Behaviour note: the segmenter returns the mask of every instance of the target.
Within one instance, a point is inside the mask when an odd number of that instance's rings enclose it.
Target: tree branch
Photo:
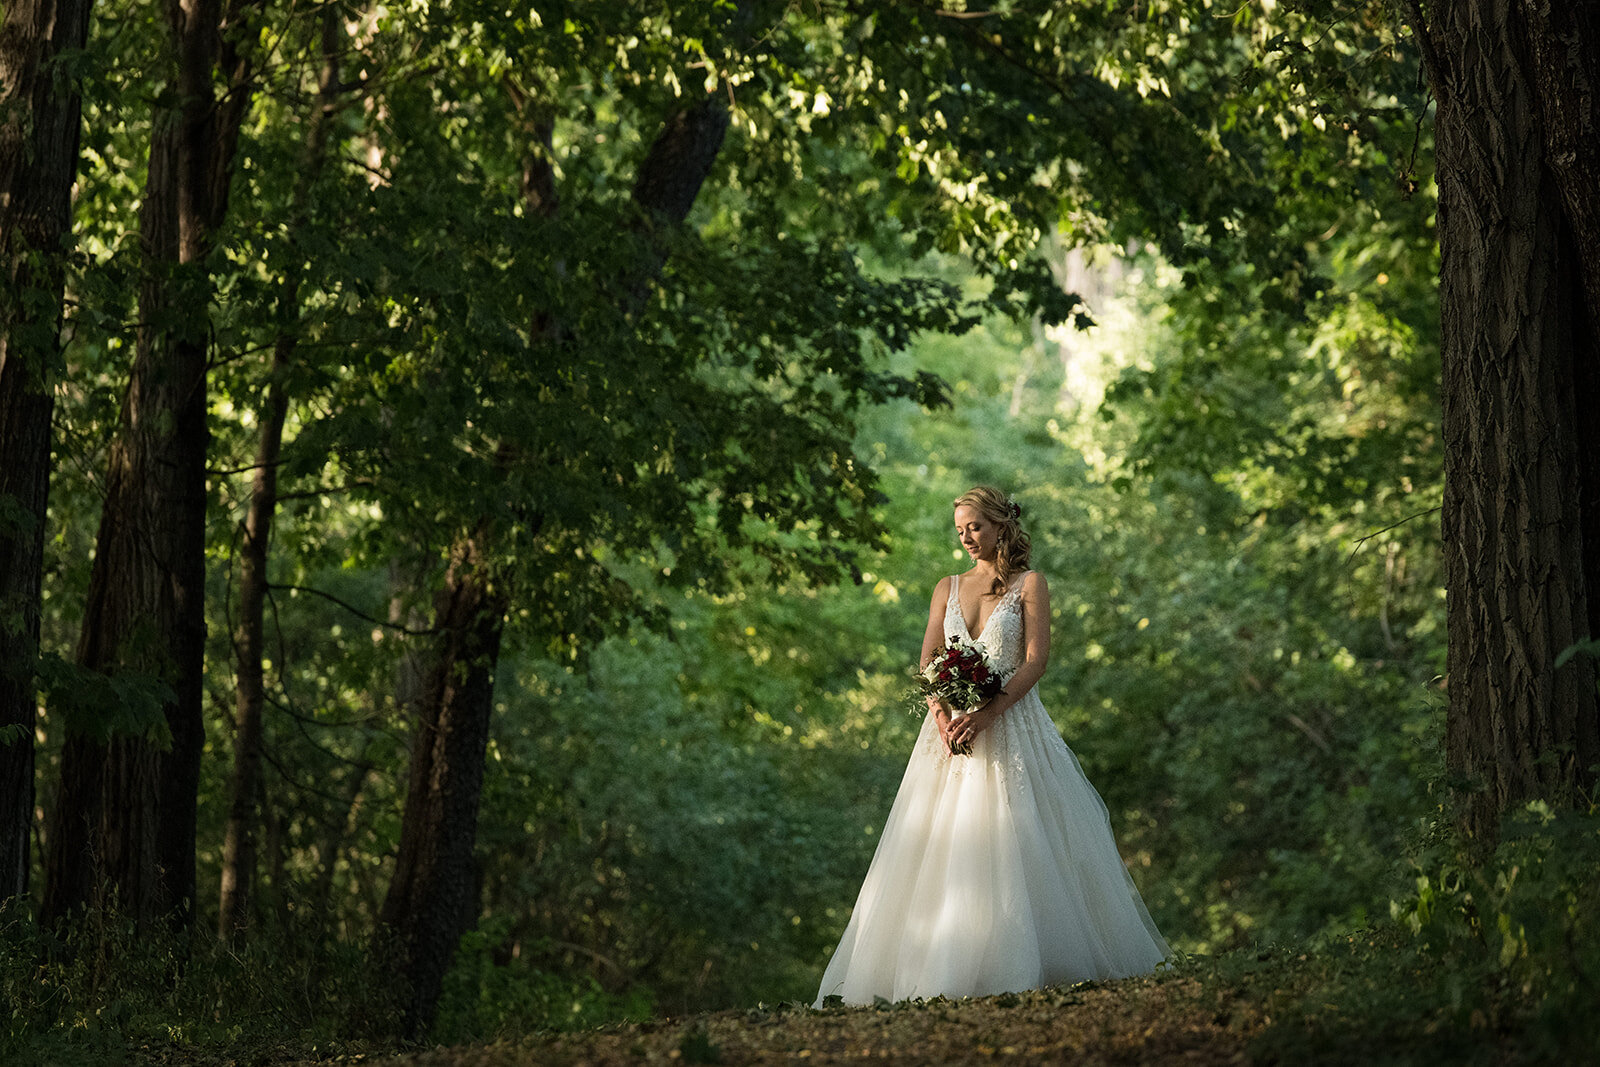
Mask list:
[[[1442,80],[1445,69],[1442,59],[1436,49],[1423,12],[1420,0],[1405,0],[1410,13],[1408,21],[1417,40],[1429,82],[1433,87],[1435,96],[1442,99],[1445,95],[1445,87]]]
[[[959,24],[963,36],[969,43],[998,58],[1006,64],[1043,84],[1065,99],[1073,99],[1075,91],[1054,75],[1034,67],[995,41],[990,34],[982,32],[977,24],[968,25],[963,22]],[[913,9],[932,16],[961,19],[975,16],[948,12],[933,6],[923,0],[892,0],[899,6]],[[993,12],[976,13],[987,17]]]
[[[720,96],[709,95],[693,106],[675,113],[667,120],[640,167],[632,198],[651,220],[677,226],[685,220],[720,150],[730,119]]]
[[[275,591],[279,590],[303,593],[320,597],[334,603],[354,615],[373,624],[413,636],[426,636],[440,632],[437,628],[415,629],[374,617],[334,595],[314,588],[291,584],[269,583],[268,588]]]
[[[277,500],[280,504],[286,501],[314,498],[325,495],[335,495],[365,488],[372,488],[377,484],[373,481],[362,479],[358,479],[339,486],[328,486],[305,490],[278,494]]]
[[[267,746],[263,745],[260,751],[263,760],[276,770],[282,779],[295,789],[317,796],[325,800],[337,802],[339,798],[334,795],[315,786],[301,781],[278,761]],[[327,754],[325,750],[318,746],[319,750]]]
[[[1368,534],[1357,540],[1346,562],[1348,564],[1366,541],[1371,539],[1383,533],[1405,524],[1417,518],[1426,516],[1441,511],[1443,506],[1437,506],[1414,514]]]

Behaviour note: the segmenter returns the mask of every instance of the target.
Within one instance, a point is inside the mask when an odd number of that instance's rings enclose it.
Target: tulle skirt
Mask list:
[[[1048,717],[1034,690],[978,737],[971,756],[948,756],[931,713],[925,721],[845,932],[825,972],[816,1003],[837,994],[849,1005],[916,998],[979,996],[1084,980],[1124,977],[1149,972],[1169,953],[1119,856],[1104,804]]]

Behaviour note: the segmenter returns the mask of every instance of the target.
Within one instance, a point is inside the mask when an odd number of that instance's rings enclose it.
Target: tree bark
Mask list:
[[[509,602],[504,589],[488,577],[494,569],[475,539],[464,539],[456,545],[445,585],[436,604],[438,645],[421,699],[421,720],[412,744],[408,788],[396,869],[379,919],[395,935],[407,984],[406,1025],[411,1034],[420,1034],[430,1025],[456,943],[471,921],[472,858],[493,694],[493,681]]]
[[[53,372],[59,356],[65,261],[70,230],[71,192],[78,166],[82,100],[74,78],[60,76],[59,57],[85,47],[92,0],[9,0],[0,25],[0,281],[0,555],[0,889],[0,902],[28,894],[34,802],[34,742],[42,561],[48,493]]]
[[[224,832],[218,927],[220,937],[230,938],[246,926],[257,864],[256,835],[259,807],[262,724],[265,695],[264,648],[269,549],[278,498],[277,473],[281,457],[283,431],[289,407],[288,374],[296,358],[302,265],[297,261],[286,267],[279,304],[289,318],[277,335],[259,422],[260,434],[240,554],[240,616],[234,640],[237,660],[234,758],[228,814]],[[327,132],[339,106],[341,34],[338,9],[330,5],[324,9],[321,34],[322,62],[318,89],[306,127],[303,158],[291,196],[289,231],[292,239],[304,225],[310,209],[311,188],[326,163]]]
[[[435,624],[440,636],[412,750],[409,787],[395,876],[383,906],[382,921],[389,928],[407,986],[407,1030],[417,1036],[431,1025],[443,979],[460,936],[471,925],[474,878],[472,854],[492,706],[494,676],[510,594],[505,575],[495,562],[495,532],[485,524],[454,545],[444,588],[438,599]],[[646,234],[682,224],[720,149],[729,119],[719,99],[711,98],[668,118],[641,167],[633,195]],[[555,213],[558,201],[550,155],[548,119],[530,120],[530,154],[523,174],[523,193],[530,210],[547,218]],[[664,247],[634,273],[619,279],[618,291],[639,295],[666,259]],[[560,324],[542,316],[531,325],[532,343],[558,335]],[[526,110],[527,102],[513,94],[514,103]]]
[[[1432,25],[1417,23],[1438,101],[1436,144],[1440,199],[1442,388],[1446,486],[1442,519],[1448,604],[1449,695],[1446,760],[1459,789],[1461,824],[1479,842],[1494,841],[1501,813],[1532,798],[1569,802],[1594,783],[1592,768],[1600,761],[1600,717],[1594,661],[1580,655],[1555,668],[1562,651],[1594,634],[1600,574],[1595,423],[1590,414],[1600,402],[1593,306],[1584,293],[1599,186],[1592,183],[1594,106],[1569,108],[1560,86],[1600,49],[1592,27],[1565,43],[1552,37],[1549,21],[1518,0],[1465,0],[1436,6]],[[1578,149],[1587,128],[1589,151]]]
[[[1547,3],[1527,5],[1533,66],[1536,76],[1547,159],[1560,192],[1566,226],[1565,262],[1576,264],[1582,307],[1573,317],[1577,411],[1584,412],[1600,391],[1600,312],[1600,4]],[[1589,637],[1600,636],[1600,594],[1595,583],[1600,573],[1600,426],[1594,418],[1580,418],[1578,448],[1581,524],[1590,594],[1588,598]]]
[[[248,60],[232,46],[240,8],[224,11],[217,0],[167,7],[177,66],[171,76],[177,102],[156,116],[140,227],[144,265],[134,363],[109,461],[106,491],[78,651],[80,665],[107,674],[130,671],[164,680],[172,694],[162,709],[166,738],[122,734],[104,742],[96,724],[69,721],[47,852],[43,919],[54,923],[81,907],[113,904],[142,923],[164,916],[187,928],[195,893],[195,824],[203,728],[205,470],[208,442],[206,383],[210,281],[204,265],[225,212],[239,127],[250,99]]]
[[[1526,4],[1531,54],[1547,160],[1561,194],[1561,200],[1573,245],[1572,256],[1579,270],[1588,325],[1591,331],[1600,323],[1600,79],[1600,3],[1551,2]]]

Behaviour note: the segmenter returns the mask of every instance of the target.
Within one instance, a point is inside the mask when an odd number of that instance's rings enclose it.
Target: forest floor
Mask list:
[[[493,1067],[516,1064],[591,1065],[678,1063],[761,1064],[765,1063],[854,1064],[872,1060],[946,1064],[1004,1061],[1089,1065],[1172,1062],[1201,1065],[1246,1063],[1246,1044],[1261,1022],[1253,1013],[1236,1016],[1212,1008],[1196,983],[1146,981],[953,1001],[918,1001],[867,1008],[833,1008],[817,1011],[798,1006],[712,1013],[468,1048],[440,1048],[383,1061],[401,1067]]]
[[[252,1063],[354,1063],[392,1067],[509,1067],[513,1065],[756,1064],[844,1064],[875,1060],[906,1063],[1239,1064],[1526,1064],[1569,1061],[1571,1049],[1588,1047],[1590,1019],[1576,1019],[1480,972],[1433,964],[1397,935],[1369,934],[1339,939],[1330,944],[1243,950],[1215,958],[1189,958],[1151,977],[973,999],[917,1001],[858,1008],[761,1007],[606,1026],[590,1030],[528,1035],[468,1046],[421,1049],[325,1048],[312,1056],[247,1057]]]

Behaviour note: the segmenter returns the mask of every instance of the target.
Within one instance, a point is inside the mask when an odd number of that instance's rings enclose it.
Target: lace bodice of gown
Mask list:
[[[944,626],[946,641],[962,641],[982,648],[997,671],[1007,679],[1021,667],[1025,659],[1024,630],[1020,580],[1003,595],[976,638],[969,632],[960,606],[959,591],[960,575],[954,575],[951,580]]]

